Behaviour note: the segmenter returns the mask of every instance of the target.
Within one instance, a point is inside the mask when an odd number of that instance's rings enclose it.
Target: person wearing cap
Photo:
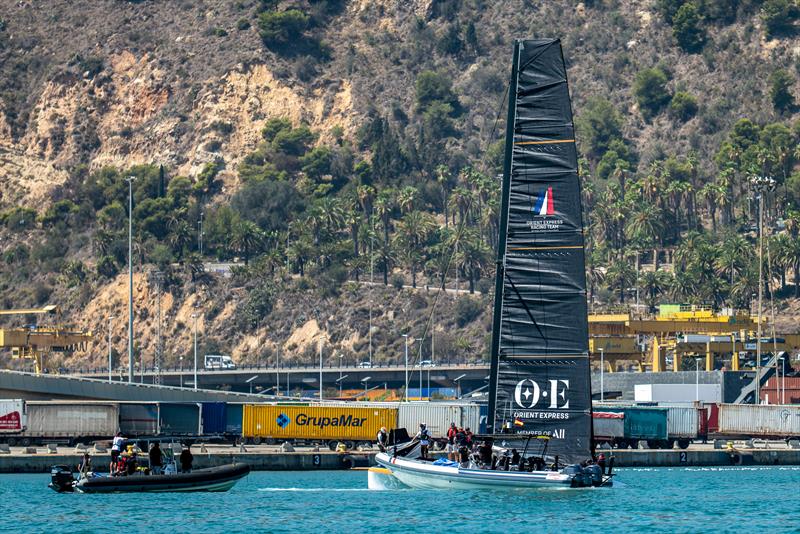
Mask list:
[[[389,444],[389,435],[385,427],[381,427],[377,435],[377,445],[380,451],[384,453],[387,449]]]
[[[419,440],[421,450],[420,455],[421,459],[425,460],[428,459],[428,449],[430,442],[430,435],[425,423],[420,423],[420,428],[419,432],[415,435],[415,439]]]
[[[448,458],[452,461],[458,461],[458,445],[456,441],[456,437],[458,433],[458,429],[455,423],[451,422],[450,426],[447,432],[447,443],[446,450],[448,454]]]

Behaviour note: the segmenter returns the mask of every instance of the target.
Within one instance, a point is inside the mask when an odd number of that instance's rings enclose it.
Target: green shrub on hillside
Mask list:
[[[265,44],[270,45],[283,45],[287,44],[291,41],[300,38],[309,25],[310,17],[305,13],[297,9],[291,9],[284,11],[272,11],[261,13],[258,19],[258,24],[261,37]]]
[[[794,83],[793,77],[784,69],[776,69],[769,78],[770,87],[769,94],[774,107],[776,110],[781,112],[789,110],[794,105],[794,98],[790,90]]]
[[[697,100],[690,94],[684,91],[677,91],[670,102],[669,112],[671,116],[683,122],[686,122],[696,115],[698,108]]]
[[[16,206],[0,214],[0,220],[9,230],[16,231],[26,230],[34,227],[36,223],[37,213],[35,209]]]
[[[702,18],[695,3],[689,2],[680,7],[673,19],[673,34],[682,49],[687,52],[692,53],[699,52],[703,47],[707,39],[705,30],[702,26]]]
[[[421,72],[417,78],[415,86],[417,107],[420,112],[424,113],[428,107],[435,103],[439,102],[451,105],[453,111],[457,111],[458,100],[452,89],[452,81],[447,75],[429,70]]]
[[[766,0],[763,5],[761,11],[761,18],[765,28],[767,37],[776,37],[793,34],[796,29],[795,24],[800,17],[800,6],[798,6],[797,0]]]
[[[666,73],[660,67],[653,67],[639,72],[636,76],[633,88],[633,93],[642,114],[646,119],[650,119],[657,115],[671,101],[671,96],[667,88],[668,78]]]
[[[607,100],[601,97],[593,97],[583,107],[576,121],[576,125],[581,139],[582,146],[595,158],[600,157],[608,148],[611,142],[621,137],[622,117],[618,110]]]

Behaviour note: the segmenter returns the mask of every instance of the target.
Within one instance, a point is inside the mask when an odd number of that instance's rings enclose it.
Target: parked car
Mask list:
[[[433,367],[435,366],[433,362],[430,360],[422,360],[415,365],[415,367],[423,367],[421,368]]]
[[[368,361],[363,361],[358,364],[358,368],[372,368],[372,363]]]

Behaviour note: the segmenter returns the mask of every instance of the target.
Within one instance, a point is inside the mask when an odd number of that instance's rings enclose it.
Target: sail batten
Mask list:
[[[490,422],[495,430],[550,436],[549,452],[568,461],[586,459],[591,453],[591,413],[585,269],[581,200],[573,120],[565,67],[559,39],[517,41],[515,45],[508,116],[496,287],[490,383]]]

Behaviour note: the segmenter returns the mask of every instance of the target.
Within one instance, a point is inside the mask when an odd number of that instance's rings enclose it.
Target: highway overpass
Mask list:
[[[385,387],[395,390],[405,385],[406,370],[408,372],[410,389],[419,388],[421,375],[423,388],[453,388],[465,394],[488,384],[489,363],[481,364],[448,364],[423,367],[386,366],[362,367],[322,367],[323,389],[339,389],[340,382],[343,390]],[[279,383],[279,393],[285,395],[287,391],[295,392],[299,390],[314,391],[319,390],[320,367],[285,367],[249,366],[228,370],[213,370],[199,369],[197,375],[198,387],[206,389],[275,394]],[[191,368],[161,370],[161,383],[165,385],[192,388],[194,384],[194,372]],[[108,380],[108,369],[68,370],[71,375],[82,377]],[[151,385],[157,375],[152,369],[135,375],[135,381]],[[111,377],[114,382],[127,382],[127,373],[116,372]]]

